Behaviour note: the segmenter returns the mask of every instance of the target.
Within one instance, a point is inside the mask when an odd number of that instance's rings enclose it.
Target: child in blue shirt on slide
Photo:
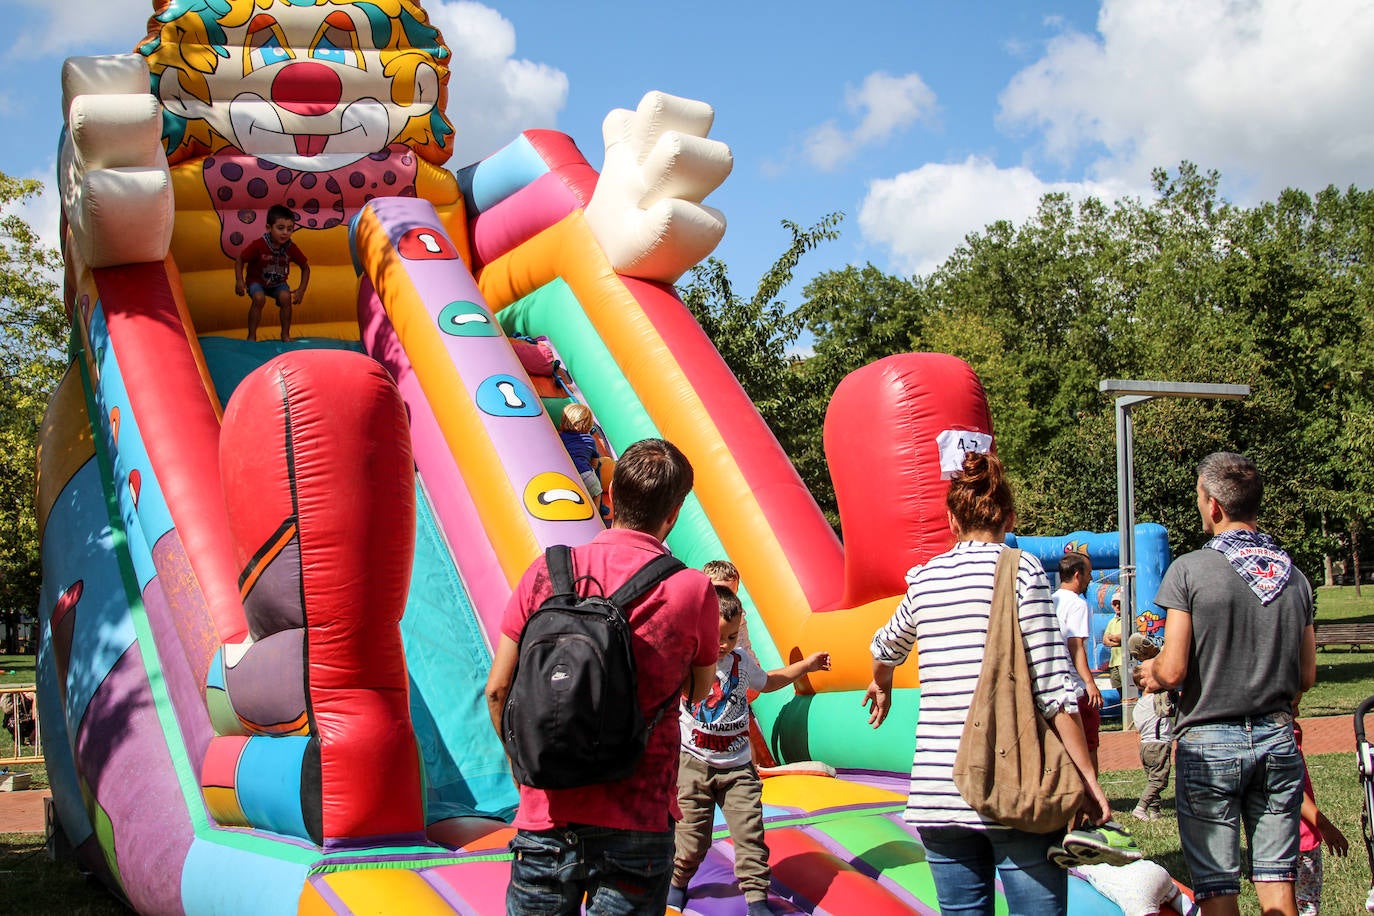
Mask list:
[[[595,440],[591,433],[594,422],[592,412],[584,404],[574,403],[565,406],[560,427],[560,437],[594,504],[604,492],[595,465],[600,456]]]

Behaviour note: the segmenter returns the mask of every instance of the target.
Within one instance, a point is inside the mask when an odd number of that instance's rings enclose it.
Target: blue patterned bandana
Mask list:
[[[1236,571],[1264,605],[1268,605],[1281,593],[1290,577],[1292,565],[1289,555],[1279,547],[1274,539],[1266,534],[1245,529],[1237,529],[1215,536],[1205,546],[1223,553]]]

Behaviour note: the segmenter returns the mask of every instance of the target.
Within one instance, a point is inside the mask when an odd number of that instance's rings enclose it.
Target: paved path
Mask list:
[[[51,794],[45,790],[27,790],[12,792],[0,792],[0,833],[45,833],[44,799]]]
[[[1346,752],[1354,753],[1355,743],[1352,714],[1328,717],[1299,719],[1303,732],[1303,751],[1305,755],[1313,755]],[[1138,733],[1133,731],[1127,732],[1101,732],[1099,751],[1099,768],[1102,773],[1140,768]]]
[[[0,793],[0,833],[44,833],[44,799],[50,794],[46,789]],[[1304,753],[1311,755],[1354,751],[1355,745],[1352,716],[1301,719],[1304,735]],[[1139,768],[1138,737],[1135,732],[1103,732],[1099,752],[1100,768],[1104,772]]]

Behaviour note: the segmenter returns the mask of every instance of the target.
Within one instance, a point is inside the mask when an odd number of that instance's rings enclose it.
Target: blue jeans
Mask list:
[[[588,916],[627,916],[634,913],[661,916],[665,910],[674,852],[673,831],[642,832],[583,825],[572,825],[542,831],[519,830],[509,844],[513,858],[507,896],[507,913],[546,916],[580,913],[585,894]]]
[[[1000,876],[1010,916],[1052,916],[1067,912],[1067,872],[1046,859],[1049,849],[1063,840],[1063,830],[1047,834],[1033,834],[1011,829],[986,831],[958,826],[918,828],[935,884],[940,911],[944,915],[966,913],[993,916],[995,909],[995,878]]]
[[[1239,894],[1241,869],[1240,832],[1243,825],[1249,847],[1252,881],[1292,882],[1295,878],[1299,848],[1299,827],[1303,790],[1303,761],[1294,739],[1291,716],[1285,712],[1218,724],[1206,724],[1187,728],[1178,738],[1176,756],[1176,806],[1182,846],[1197,899]]]

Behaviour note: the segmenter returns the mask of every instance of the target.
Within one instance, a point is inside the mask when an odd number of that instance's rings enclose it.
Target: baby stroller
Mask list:
[[[1372,876],[1374,876],[1374,815],[1374,749],[1366,739],[1364,719],[1374,708],[1374,695],[1361,702],[1354,715],[1354,728],[1359,772],[1364,792],[1362,816],[1362,831]],[[1371,886],[1366,903],[1366,910],[1374,914],[1374,877],[1371,877]]]

